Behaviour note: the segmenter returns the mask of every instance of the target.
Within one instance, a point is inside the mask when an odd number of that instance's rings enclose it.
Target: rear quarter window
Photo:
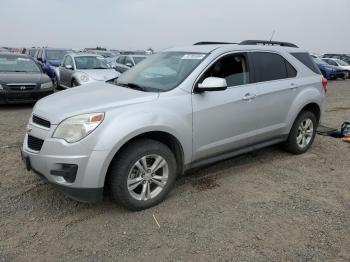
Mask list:
[[[296,69],[283,57],[279,54],[267,52],[253,52],[252,55],[255,71],[255,82],[261,82],[277,80],[285,79],[295,77],[297,73]]]
[[[308,53],[291,53],[292,57],[293,56],[306,66],[315,73],[321,75],[321,73],[318,67],[315,63],[311,57]]]

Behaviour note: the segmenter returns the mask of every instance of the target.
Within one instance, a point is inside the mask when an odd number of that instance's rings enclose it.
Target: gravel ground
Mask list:
[[[79,203],[68,198],[32,173],[26,171],[20,159],[19,149],[32,106],[0,106],[0,261],[65,261],[69,260],[86,261],[230,261],[350,261],[350,145],[334,138],[317,136],[313,147],[308,153],[298,156],[287,154],[277,147],[271,147],[215,164],[209,167],[192,171],[177,180],[176,186],[164,203],[156,207],[140,212],[129,212],[114,204],[107,195],[102,203],[92,205]],[[343,120],[350,119],[350,81],[330,81],[326,110],[322,123],[336,128]],[[154,218],[159,222],[159,228]]]

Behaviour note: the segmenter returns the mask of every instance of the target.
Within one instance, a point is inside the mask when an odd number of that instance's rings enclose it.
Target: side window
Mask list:
[[[292,78],[297,76],[297,71],[286,59],[285,61],[286,66],[288,77],[288,78]]]
[[[70,56],[66,56],[65,60],[64,61],[64,66],[71,65],[73,68],[73,61],[71,57]]]
[[[307,67],[315,73],[317,74],[321,74],[321,73],[318,67],[315,63],[311,57],[308,53],[289,53],[297,59]]]
[[[125,65],[132,65],[133,67],[134,64],[131,57],[129,56],[127,56],[125,60]]]
[[[291,77],[296,76],[296,71],[289,62],[280,55],[274,53],[264,52],[257,52],[252,53],[253,61],[254,59],[256,82],[260,82],[276,80],[285,79]]]
[[[246,54],[235,54],[227,55],[223,57],[214,63],[204,74],[199,81],[202,82],[205,78],[212,77],[216,77],[225,78],[228,87],[237,86],[251,83],[250,82],[250,74]]]
[[[123,64],[124,64],[125,60],[125,56],[120,56],[118,59],[118,63]]]

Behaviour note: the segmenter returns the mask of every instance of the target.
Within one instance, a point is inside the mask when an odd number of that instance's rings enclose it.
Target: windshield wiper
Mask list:
[[[117,85],[124,87],[128,87],[128,88],[141,91],[148,92],[148,88],[147,90],[146,88],[134,83],[117,83]]]

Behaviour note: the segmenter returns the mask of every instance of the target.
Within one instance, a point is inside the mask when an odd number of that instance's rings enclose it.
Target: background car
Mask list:
[[[99,55],[88,53],[71,53],[66,55],[63,59],[62,64],[55,70],[55,74],[53,82],[55,87],[59,87],[68,88],[73,87],[92,82],[101,81],[105,82],[112,79],[117,78],[120,74],[110,66],[105,58]]]
[[[115,70],[116,70],[121,73],[125,72],[126,71],[140,62],[146,58],[148,57],[145,55],[121,55],[116,59]]]
[[[73,51],[70,49],[47,48],[41,48],[39,49],[38,49],[34,57],[40,64],[44,72],[46,72],[48,76],[52,79],[53,79],[55,74],[54,75],[55,68],[59,66],[61,64],[62,58],[68,53]]]
[[[337,66],[344,69],[345,71],[346,69],[347,77],[348,79],[350,76],[350,65],[344,61],[340,60],[341,59],[327,58],[322,58],[322,60],[331,65],[336,66]]]
[[[349,65],[350,63],[350,55],[346,54],[325,54],[324,53],[323,58],[332,58],[339,59],[348,63]]]
[[[41,98],[53,93],[53,85],[51,79],[45,74],[44,74],[39,65],[35,62],[33,58],[27,55],[8,53],[0,53],[0,104],[9,103],[25,103],[34,102]]]
[[[324,77],[329,80],[340,78],[345,79],[346,77],[346,70],[343,69],[337,66],[330,65],[321,59],[319,58],[313,58],[314,62],[316,63]]]

